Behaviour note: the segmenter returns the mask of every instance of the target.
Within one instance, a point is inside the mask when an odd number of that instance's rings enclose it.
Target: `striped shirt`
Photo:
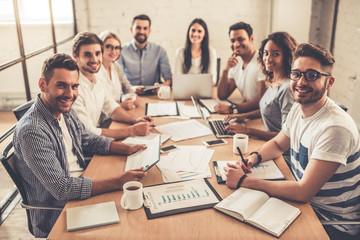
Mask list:
[[[295,103],[289,114],[283,129],[285,134],[290,137],[291,145],[291,168],[297,180],[301,179],[306,169],[307,163],[313,159],[341,163],[336,172],[311,200],[310,203],[321,218],[334,221],[360,220],[360,146],[359,133],[355,124],[351,117],[334,103],[331,99],[328,99],[324,106],[317,112],[308,118],[302,119],[300,105]],[[360,225],[332,225],[339,230],[354,235],[360,232]]]
[[[85,199],[90,197],[92,185],[91,179],[85,177],[75,178],[69,176],[69,168],[61,129],[58,121],[45,106],[40,99],[39,94],[35,102],[29,110],[21,119],[18,123],[13,137],[15,160],[16,166],[22,178],[29,205],[37,206],[64,207],[67,201],[75,199]],[[109,151],[110,144],[113,139],[107,138],[88,132],[78,118],[72,109],[69,114],[63,114],[65,122],[69,131],[73,144],[73,152],[77,155],[80,167],[85,168],[85,163],[83,154],[83,150],[103,154],[107,154]],[[30,210],[30,216],[34,234],[35,237],[47,237],[52,227],[60,214],[60,211],[38,210]]]

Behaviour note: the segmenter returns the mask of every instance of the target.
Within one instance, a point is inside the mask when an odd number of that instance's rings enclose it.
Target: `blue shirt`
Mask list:
[[[140,50],[136,47],[134,39],[132,41],[124,45],[119,59],[119,63],[123,68],[125,74],[130,83],[134,86],[139,85],[149,86],[153,85],[157,82],[160,82],[160,74],[166,80],[173,77],[172,75],[167,54],[164,48],[154,43],[148,42],[144,49]]]
[[[69,176],[69,168],[61,129],[58,121],[46,107],[41,100],[39,95],[30,109],[21,119],[18,123],[13,138],[15,161],[16,166],[22,178],[29,205],[37,206],[60,207],[64,207],[67,201],[75,199],[85,199],[90,197],[92,185],[91,179],[85,177],[75,178]],[[75,112],[72,110],[67,114],[63,114],[64,119],[73,143],[73,151],[78,158],[79,165],[85,169],[85,163],[83,154],[83,150],[104,154],[109,152],[110,143],[113,139],[93,134],[87,131],[84,126],[79,120]],[[34,234],[35,237],[47,237],[61,211],[47,210],[30,210],[30,216]]]

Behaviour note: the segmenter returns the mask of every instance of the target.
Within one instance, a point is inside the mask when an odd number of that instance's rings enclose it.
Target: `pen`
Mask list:
[[[237,149],[239,153],[239,154],[241,157],[242,161],[247,168],[247,165],[244,159],[241,151],[239,147],[237,147]]]

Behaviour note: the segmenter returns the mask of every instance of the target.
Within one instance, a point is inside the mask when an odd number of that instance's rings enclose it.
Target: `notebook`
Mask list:
[[[251,168],[252,172],[248,174],[246,174],[250,177],[269,180],[282,180],[286,178],[284,176],[273,160],[269,160],[256,165]],[[229,163],[235,164],[237,162],[235,161],[213,161],[213,164],[217,179],[218,184],[219,183],[225,183],[226,181],[226,172],[224,171],[224,167]]]
[[[85,229],[95,227],[118,223],[120,222],[116,206],[114,201],[110,201],[112,202],[108,202],[88,205],[77,207],[70,208],[66,209],[66,213],[67,229],[68,232],[73,231]]]
[[[225,131],[225,127],[229,124],[227,123],[225,124],[222,119],[212,119],[208,120],[203,113],[193,97],[191,96],[192,101],[195,107],[204,121],[206,122],[212,131],[216,138],[229,138],[233,136],[235,134],[233,133],[228,133]]]
[[[299,209],[283,201],[276,198],[270,198],[266,193],[256,190],[249,189],[241,187],[234,192],[219,203],[214,206],[215,209],[231,216],[241,221],[246,222],[275,236],[279,237],[301,213]]]
[[[172,81],[173,99],[177,100],[180,99],[185,100],[189,100],[192,95],[195,99],[204,98],[212,98],[212,74],[183,74],[181,75],[174,75]]]

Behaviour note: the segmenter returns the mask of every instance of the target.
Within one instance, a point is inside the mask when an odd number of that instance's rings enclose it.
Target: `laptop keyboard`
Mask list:
[[[228,133],[225,131],[225,127],[229,124],[228,123],[224,124],[223,120],[212,120],[211,122],[214,128],[218,135],[233,135],[233,133]]]

